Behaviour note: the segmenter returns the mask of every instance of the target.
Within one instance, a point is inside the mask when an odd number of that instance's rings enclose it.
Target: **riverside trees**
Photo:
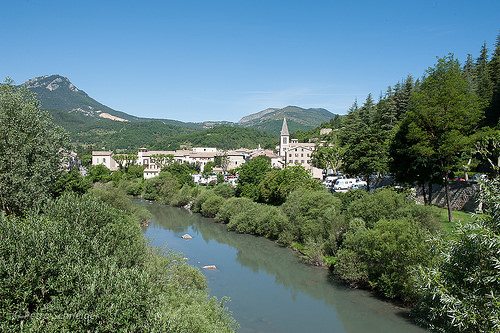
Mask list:
[[[53,186],[62,173],[62,162],[69,147],[68,138],[63,129],[52,123],[48,114],[40,110],[40,104],[33,94],[25,89],[14,86],[8,79],[5,84],[0,84],[0,209],[9,214],[13,213],[20,214],[32,207],[40,204],[50,198]]]
[[[67,137],[61,129],[53,125],[45,113],[41,112],[34,96],[8,82],[0,86],[0,313],[0,332],[81,331],[188,332],[233,332],[237,325],[229,315],[223,302],[209,296],[205,278],[199,270],[184,263],[181,256],[152,249],[144,239],[139,225],[149,214],[145,209],[133,205],[129,198],[114,188],[110,192],[104,187],[84,193],[89,185],[87,181],[97,175],[90,175],[86,182],[80,183],[80,175],[73,173],[60,177],[65,149],[68,145]],[[54,188],[58,198],[51,198]],[[99,177],[102,182],[111,178]]]
[[[424,78],[417,91],[413,92],[412,99],[415,108],[407,113],[408,125],[407,137],[412,143],[410,150],[423,157],[435,162],[434,166],[438,169],[442,177],[445,188],[450,222],[453,221],[448,181],[452,170],[459,165],[459,157],[461,153],[467,151],[471,145],[470,135],[477,126],[482,116],[482,110],[478,96],[469,91],[468,85],[463,75],[459,62],[450,54],[448,57],[438,59],[438,63],[433,67],[427,70],[428,76]]]

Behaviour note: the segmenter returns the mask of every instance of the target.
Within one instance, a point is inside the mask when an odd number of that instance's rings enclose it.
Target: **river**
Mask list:
[[[198,214],[193,214],[183,209],[138,200],[139,205],[145,205],[154,216],[151,225],[144,230],[144,234],[154,246],[172,249],[183,254],[192,266],[216,265],[216,270],[202,269],[208,281],[211,294],[218,297],[227,296],[231,299],[228,306],[240,326],[239,332],[270,332],[274,333],[309,332],[383,333],[400,332],[411,333],[427,332],[411,323],[405,310],[379,299],[367,291],[349,289],[335,281],[326,269],[302,263],[296,253],[273,242],[263,238],[228,231],[226,227]],[[184,240],[181,236],[188,233],[193,239]]]

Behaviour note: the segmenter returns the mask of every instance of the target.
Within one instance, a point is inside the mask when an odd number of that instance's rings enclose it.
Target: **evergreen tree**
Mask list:
[[[476,65],[477,89],[476,92],[484,106],[488,106],[490,104],[493,94],[493,84],[490,78],[490,74],[488,68],[488,50],[485,42],[481,49],[480,55],[477,60]]]
[[[495,45],[495,49],[492,55],[492,57],[489,63],[489,75],[491,80],[492,86],[492,97],[490,106],[485,111],[486,124],[492,127],[496,126],[500,126],[499,120],[500,116],[500,34],[499,34]]]

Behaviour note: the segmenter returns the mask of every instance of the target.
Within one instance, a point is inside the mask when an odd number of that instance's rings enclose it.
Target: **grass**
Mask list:
[[[447,208],[441,208],[434,205],[434,208],[438,213],[441,225],[446,233],[451,233],[455,227],[458,223],[462,223],[466,224],[474,221],[473,216],[472,218],[472,213],[463,211],[452,211],[453,216],[454,218],[454,222],[449,222],[448,216],[448,212]]]

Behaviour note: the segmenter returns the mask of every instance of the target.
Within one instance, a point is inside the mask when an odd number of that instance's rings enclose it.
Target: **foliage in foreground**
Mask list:
[[[421,287],[423,291],[423,300],[415,312],[421,323],[435,331],[442,332],[500,332],[500,182],[499,178],[483,185],[481,193],[484,207],[484,214],[476,218],[475,223],[460,225],[450,240],[444,243],[437,241],[436,245],[440,250],[439,259],[434,266],[428,268],[424,266],[421,271]]]
[[[0,277],[0,331],[123,331],[206,332],[231,332],[235,324],[234,320],[228,315],[224,299],[220,302],[210,297],[206,289],[206,282],[201,272],[183,262],[179,256],[170,252],[164,254],[152,249],[145,243],[137,221],[89,194],[81,197],[66,194],[48,203],[42,214],[22,217],[0,215]]]
[[[12,213],[21,214],[32,207],[40,204],[50,198],[54,183],[61,176],[61,162],[68,147],[67,136],[62,128],[54,125],[47,113],[40,111],[40,104],[34,96],[25,89],[16,87],[8,83],[0,85],[0,209],[6,211],[8,215]]]

